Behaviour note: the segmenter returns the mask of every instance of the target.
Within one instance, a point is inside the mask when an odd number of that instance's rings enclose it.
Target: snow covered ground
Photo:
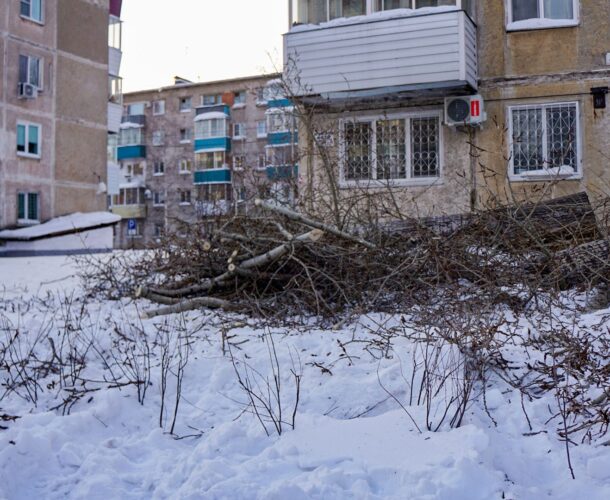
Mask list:
[[[361,499],[572,499],[603,500],[610,498],[610,447],[582,445],[571,448],[576,481],[569,476],[564,445],[554,434],[555,425],[548,425],[548,399],[523,402],[529,421],[525,419],[520,395],[496,381],[486,392],[488,413],[479,401],[469,408],[461,428],[427,432],[423,407],[410,406],[408,415],[388,392],[405,404],[408,363],[415,346],[398,335],[383,357],[367,342],[380,326],[400,325],[400,318],[372,314],[337,330],[325,330],[296,323],[278,327],[253,326],[248,319],[197,313],[150,320],[139,320],[140,303],[96,301],[83,306],[73,263],[67,258],[0,259],[0,333],[0,345],[7,342],[7,326],[27,337],[20,346],[24,350],[40,337],[33,351],[43,353],[63,349],[59,342],[80,331],[79,349],[86,353],[89,388],[97,389],[76,402],[64,417],[62,408],[51,410],[69,394],[69,366],[61,388],[52,372],[38,388],[33,404],[31,394],[19,390],[0,398],[0,415],[21,417],[0,424],[8,429],[0,431],[0,499],[68,498],[107,499]],[[165,405],[161,413],[161,357],[152,356],[149,384],[141,405],[134,385],[107,389],[108,365],[118,370],[110,353],[122,352],[140,374],[148,373],[143,354],[149,348],[155,352],[164,338],[173,346],[172,368],[167,378]],[[280,437],[267,421],[268,436],[255,415],[243,411],[248,398],[240,386],[229,352],[233,352],[239,372],[264,399],[266,388],[260,381],[279,372],[285,423]],[[179,351],[185,366],[174,436],[170,434],[174,411]],[[291,370],[302,377],[294,431],[290,425],[297,387]],[[132,355],[120,345],[133,345]],[[584,314],[578,321],[593,321]],[[271,354],[275,345],[277,364]]]

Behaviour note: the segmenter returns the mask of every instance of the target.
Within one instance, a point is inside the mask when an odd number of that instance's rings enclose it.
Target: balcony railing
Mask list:
[[[146,205],[144,204],[139,204],[135,205],[116,205],[112,206],[111,211],[112,213],[120,216],[124,219],[130,219],[145,218],[147,214]]]
[[[124,115],[123,117],[122,115],[121,123],[127,123],[136,124],[141,126],[144,127],[146,122],[146,118],[145,115]]]
[[[295,26],[284,38],[284,62],[289,76],[294,82],[292,92],[297,96],[309,96],[322,95],[330,97],[372,96],[389,92],[458,89],[477,90],[477,59],[476,26],[467,14],[461,10],[422,14],[394,14],[388,17],[370,16],[344,20],[339,24],[328,23],[320,26]]]
[[[113,76],[119,76],[122,58],[122,52],[117,48],[109,47],[108,51],[109,53],[108,59],[109,69],[109,74]]]
[[[122,105],[117,103],[109,102],[108,105],[108,131],[112,133],[119,133],[122,116]]]

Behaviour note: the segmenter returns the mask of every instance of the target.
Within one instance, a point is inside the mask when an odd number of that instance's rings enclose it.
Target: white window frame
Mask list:
[[[17,156],[27,158],[36,159],[40,159],[42,155],[42,126],[36,123],[23,121],[17,121],[16,128],[16,136],[15,149],[18,145],[18,135],[17,130],[19,126],[25,126],[25,147],[26,151],[22,152],[16,150]],[[29,139],[30,127],[36,127],[38,130],[38,154],[29,153],[27,150]]]
[[[160,160],[156,160],[154,161],[153,162],[153,176],[158,177],[164,176],[165,174],[165,165],[164,161]],[[162,166],[159,170],[158,166]]]
[[[353,118],[340,120],[340,144],[339,149],[341,157],[339,164],[339,188],[380,188],[390,186],[419,186],[442,185],[444,175],[444,139],[443,110],[429,110],[429,111],[393,113],[370,115],[359,115]],[[376,175],[377,164],[376,157],[376,127],[373,123],[377,121],[393,120],[402,119],[406,120],[405,131],[405,157],[407,178],[401,179],[385,179],[379,180],[375,178],[358,180],[346,179],[345,174],[346,147],[344,137],[345,123],[352,122],[358,122],[372,123],[371,142],[374,147],[372,151],[371,170],[374,178]],[[438,175],[433,177],[411,177],[411,169],[412,165],[411,156],[411,133],[410,120],[418,118],[438,118],[439,122],[438,169]]]
[[[227,118],[210,118],[195,122],[195,139],[205,139],[222,138],[227,137]],[[212,125],[216,120],[219,124],[222,120],[222,125],[217,127],[218,130],[216,130],[217,134],[215,136],[214,133],[213,126]],[[209,126],[207,125],[209,122]]]
[[[144,141],[144,136],[142,127],[131,127],[119,130],[119,139],[118,146],[125,146],[142,145]],[[130,136],[126,138],[131,140],[129,141],[125,141],[124,136],[129,132]],[[133,142],[131,135],[134,135]],[[137,133],[131,131],[138,131]]]
[[[579,101],[571,101],[553,102],[547,101],[534,104],[519,104],[507,106],[506,111],[507,115],[508,145],[508,151],[510,159],[508,177],[510,181],[519,182],[538,182],[542,180],[577,180],[583,178],[582,151],[582,126],[581,107]],[[515,174],[513,148],[513,137],[514,129],[512,115],[513,110],[526,109],[535,109],[542,108],[543,112],[548,107],[560,106],[563,105],[576,105],[576,152],[577,170],[574,174],[562,175],[555,174],[551,172],[534,175],[526,173]],[[542,112],[543,128],[543,152],[544,162],[548,157],[548,152],[546,122],[546,113]],[[543,165],[541,169],[545,169]]]
[[[267,120],[260,120],[256,122],[257,132],[257,138],[266,138],[267,136]],[[265,130],[261,131],[261,128]],[[262,128],[261,126],[262,123]]]
[[[153,206],[156,207],[164,207],[166,203],[166,194],[164,190],[160,190],[162,191],[154,191],[153,194]]]
[[[201,105],[202,107],[209,106],[214,106],[222,104],[222,95],[220,94],[203,94],[205,95],[201,95]],[[214,102],[210,104],[205,102],[206,98],[211,98],[213,97],[214,98]]]
[[[244,139],[246,139],[246,124],[244,123],[233,123],[233,139],[239,140]]]
[[[163,146],[165,142],[165,132],[162,130],[157,130],[152,132],[152,145],[155,146]]]
[[[242,171],[245,169],[246,165],[246,155],[242,154],[233,154],[232,159],[233,169],[237,171]],[[237,161],[240,160],[242,161]]]
[[[246,106],[247,94],[245,90],[241,90],[239,91],[235,91],[235,100],[233,105],[232,108],[237,109],[243,108]],[[237,95],[243,95],[243,100],[237,100]]]
[[[574,27],[580,24],[580,0],[572,0],[573,4],[573,8],[574,18],[570,20],[544,18],[544,0],[537,0],[539,4],[538,8],[541,13],[540,17],[518,21],[513,21],[513,0],[505,0],[505,7],[507,23],[506,28],[507,31],[519,31],[568,27]],[[536,23],[528,23],[528,21],[539,21]]]
[[[18,191],[17,196],[17,216],[18,218],[18,200],[20,194],[24,195],[24,212],[25,218],[23,219],[17,218],[17,224],[20,225],[35,225],[40,223],[40,193],[32,191]],[[28,217],[29,213],[29,195],[35,194],[36,198],[37,208],[36,206],[37,219],[31,219]]]
[[[180,144],[188,144],[192,142],[192,129],[191,129],[187,127],[184,127],[179,129],[179,140]],[[182,136],[182,132],[183,130],[187,133],[185,134],[187,138],[183,138]]]
[[[158,116],[165,115],[165,100],[157,100],[152,102],[152,112],[154,116]]]
[[[27,58],[27,73],[25,82],[18,82],[21,83],[25,83],[33,85],[39,92],[42,92],[44,88],[44,58],[27,54],[19,54],[19,58],[23,57]],[[38,68],[38,84],[33,84],[31,81],[31,65],[32,60],[36,61]],[[20,66],[20,60],[18,65]]]
[[[201,156],[208,155],[212,155],[213,162],[212,163],[213,165],[210,169],[202,164],[204,162],[198,162],[196,157],[196,169],[200,171],[219,170],[228,170],[227,155],[225,151],[203,151],[195,154]],[[219,166],[216,160],[216,155],[222,155],[222,161]]]
[[[30,14],[28,15],[21,14],[21,6],[22,0],[19,0],[19,9],[20,17],[41,25],[44,25],[45,21],[45,0],[40,0],[40,19],[36,19],[36,18],[31,16],[32,11],[31,4],[31,0],[27,0],[30,6]]]
[[[185,97],[179,97],[179,111],[182,113],[188,113],[192,111],[192,97],[188,96],[183,96]],[[188,99],[188,108],[184,107],[183,106],[183,101],[187,101]]]
[[[266,116],[267,120],[266,129],[267,134],[283,133],[290,132],[295,129],[295,116],[293,112],[293,107],[287,107],[285,108],[278,108],[269,110]],[[275,129],[274,124],[274,120],[277,116],[281,116],[282,122],[281,124],[283,128],[279,128]]]
[[[190,174],[192,170],[192,161],[189,159],[182,159],[180,160],[179,161],[179,174]]]
[[[191,190],[185,189],[180,189],[179,192],[180,199],[179,204],[181,206],[190,206],[192,203],[192,194]],[[188,201],[184,201],[183,198],[183,194],[184,196],[187,192],[188,194]]]

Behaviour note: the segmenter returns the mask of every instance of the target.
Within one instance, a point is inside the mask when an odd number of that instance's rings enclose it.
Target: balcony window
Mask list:
[[[267,129],[268,133],[274,133],[285,132],[289,131],[293,128],[293,117],[292,113],[284,111],[279,111],[275,112],[272,112],[267,115]]]
[[[145,114],[145,103],[132,103],[124,106],[124,114],[128,116],[140,116]]]
[[[43,22],[43,15],[44,5],[43,0],[20,0],[20,15],[25,18],[41,23]]]
[[[211,152],[207,153],[200,153],[196,154],[196,162],[198,170],[217,169],[224,168],[226,167],[225,158],[225,152]]]
[[[266,162],[268,166],[280,166],[295,165],[296,161],[294,157],[294,148],[291,146],[284,146],[282,147],[275,147],[266,149]]]
[[[109,24],[108,39],[108,43],[109,47],[114,49],[121,50],[122,44],[122,22],[118,19],[111,16]]]
[[[222,102],[222,96],[218,94],[212,94],[208,95],[203,95],[201,99],[201,102],[203,106],[210,106],[223,103]]]
[[[319,24],[334,19],[370,14],[374,12],[406,8],[407,9],[415,9],[431,7],[454,6],[465,10],[471,14],[471,0],[375,0],[371,2],[364,0],[294,0],[296,4],[296,22],[300,24]]]
[[[198,200],[210,203],[214,203],[224,201],[230,201],[232,198],[232,188],[231,184],[225,183],[218,184],[207,184],[198,186]]]
[[[40,150],[41,126],[36,124],[24,123],[17,123],[17,143],[16,147],[18,156],[24,156],[36,158],[40,158]]]
[[[440,174],[440,115],[424,116],[415,115],[375,120],[362,120],[346,122],[343,129],[343,145],[342,180],[349,182],[372,181],[412,181],[438,178]]]
[[[18,222],[22,224],[35,223],[39,222],[39,197],[38,193],[24,192],[19,192],[17,197],[18,201],[17,211],[18,215]]]
[[[213,118],[197,121],[195,123],[195,135],[196,139],[205,139],[221,137],[226,137],[227,135],[226,119],[222,118]]]
[[[119,195],[115,195],[113,205],[117,206],[136,205],[140,205],[144,203],[145,196],[144,195],[144,189],[135,187],[133,188],[120,188]]]
[[[136,145],[142,145],[142,129],[133,127],[131,128],[120,129],[119,146]]]
[[[535,175],[562,175],[572,176],[579,173],[579,160],[580,150],[578,104],[574,103],[556,103],[540,105],[518,106],[510,108],[511,151],[511,176],[523,178]]]

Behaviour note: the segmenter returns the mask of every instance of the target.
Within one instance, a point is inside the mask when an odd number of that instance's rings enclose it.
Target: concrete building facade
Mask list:
[[[193,83],[177,77],[174,85],[159,89],[126,93],[124,97],[124,110],[116,155],[120,168],[120,193],[112,197],[111,210],[124,218],[116,237],[116,245],[123,248],[146,246],[167,231],[180,233],[188,223],[204,220],[210,229],[224,216],[247,211],[256,197],[284,196],[287,200],[294,197],[285,181],[289,178],[276,154],[281,148],[295,147],[296,134],[287,134],[282,125],[277,129],[274,117],[286,114],[290,104],[273,92],[273,82],[279,75],[268,75],[202,83]]]
[[[106,195],[100,187],[106,179],[106,160],[108,96],[108,44],[109,0],[4,0],[0,8],[0,157],[0,228],[39,223],[54,217],[80,211],[88,212],[106,209]]]
[[[454,0],[293,0],[289,2],[291,21],[285,40],[285,81],[301,110],[305,128],[300,135],[301,172],[300,181],[304,201],[318,196],[315,209],[333,211],[345,218],[376,203],[385,206],[388,214],[408,216],[460,213],[514,199],[552,197],[584,190],[596,198],[610,195],[610,112],[604,106],[610,80],[610,3],[606,0],[509,0],[480,1]],[[362,204],[353,200],[361,195]]]

